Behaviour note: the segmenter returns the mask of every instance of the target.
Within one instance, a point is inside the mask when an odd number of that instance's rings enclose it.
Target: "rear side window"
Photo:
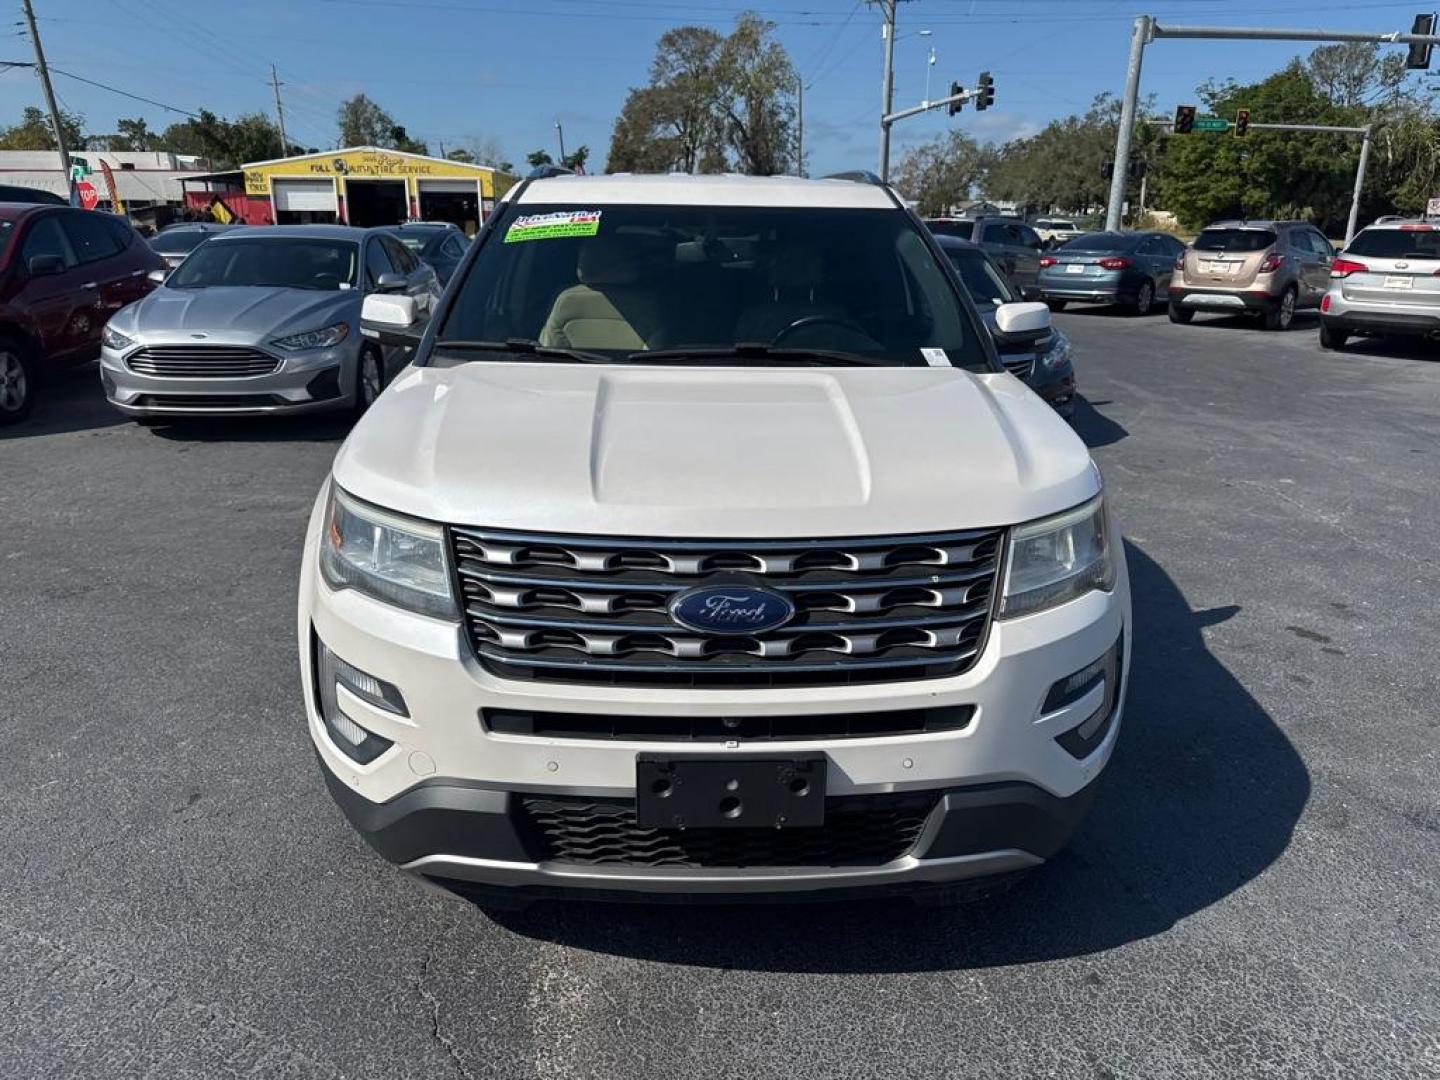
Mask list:
[[[932,233],[939,235],[951,236],[967,240],[972,239],[975,225],[974,221],[931,221],[926,223]]]
[[[56,215],[50,215],[40,219],[29,228],[21,253],[22,262],[28,265],[29,260],[37,256],[52,255],[62,258],[68,267],[76,265],[77,259],[61,228]]]
[[[366,282],[367,288],[375,288],[381,275],[396,272],[386,250],[378,238],[374,238],[367,243],[365,260]]]
[[[85,264],[116,256],[122,249],[119,239],[106,220],[91,211],[63,214],[62,226],[74,249],[79,262]]]
[[[1254,252],[1261,251],[1273,245],[1277,239],[1276,233],[1270,230],[1260,229],[1219,228],[1203,230],[1194,241],[1193,246],[1197,251],[1242,252]]]
[[[1393,258],[1440,259],[1440,231],[1431,228],[1415,229],[1372,228],[1360,231],[1345,249],[1347,254],[1374,256],[1380,258]]]
[[[380,237],[380,241],[389,257],[390,261],[400,273],[409,275],[419,268],[420,263],[415,254],[402,243],[392,236],[387,235]]]
[[[131,225],[121,218],[108,216],[101,219],[114,235],[120,251],[126,250],[130,245],[136,234]]]

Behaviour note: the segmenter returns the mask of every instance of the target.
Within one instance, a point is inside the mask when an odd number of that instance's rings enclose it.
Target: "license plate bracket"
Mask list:
[[[750,827],[769,828],[817,827],[824,824],[827,760],[823,755],[776,758],[709,758],[643,753],[636,756],[636,821],[640,827],[669,829]]]

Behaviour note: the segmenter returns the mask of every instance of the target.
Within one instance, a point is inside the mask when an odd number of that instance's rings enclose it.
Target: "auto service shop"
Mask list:
[[[238,170],[187,177],[184,184],[186,208],[226,221],[242,221],[252,224],[299,224],[336,223],[367,227],[416,220],[453,222],[472,235],[495,204],[495,170],[491,167],[366,146],[245,164]]]

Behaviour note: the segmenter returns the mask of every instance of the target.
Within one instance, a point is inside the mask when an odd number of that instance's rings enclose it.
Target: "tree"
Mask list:
[[[27,106],[23,109],[21,122],[8,128],[0,128],[0,149],[29,151],[58,150],[49,116],[38,107]],[[83,149],[86,141],[83,133],[84,117],[61,110],[60,122],[67,146],[71,150]]]
[[[91,149],[121,152],[146,152],[164,149],[161,134],[149,130],[147,121],[142,118],[122,118],[116,121],[117,133],[100,136],[92,135],[87,137],[86,146]]]
[[[572,152],[564,156],[560,163],[563,167],[582,172],[590,153],[588,145],[582,144]]]
[[[953,131],[932,141],[913,147],[902,156],[894,171],[893,181],[896,188],[905,197],[914,201],[921,216],[931,217],[943,215],[951,206],[968,198],[972,188],[984,173],[987,162],[986,154],[975,140],[958,131]]]
[[[1349,42],[1319,47],[1310,54],[1305,66],[1316,89],[1334,103],[1342,107],[1353,108],[1394,103],[1402,96],[1407,74],[1403,57],[1394,53],[1381,53],[1378,43]]]
[[[549,153],[543,149],[539,149],[531,152],[526,155],[526,161],[532,168],[536,168],[546,165],[554,164],[553,159]]]
[[[666,32],[658,40],[647,86],[631,89],[612,133],[607,171],[652,171],[716,172],[730,170],[759,174],[781,173],[795,166],[795,72],[783,47],[773,38],[774,26],[752,12],[741,13],[728,37],[704,27],[679,27]]]
[[[409,137],[405,127],[397,123],[389,113],[363,93],[359,93],[341,104],[337,114],[340,146],[369,146],[424,154],[429,152],[427,144]]]
[[[448,151],[445,155],[446,159],[462,163],[472,164],[476,163],[475,155],[470,151],[462,147],[458,147]]]

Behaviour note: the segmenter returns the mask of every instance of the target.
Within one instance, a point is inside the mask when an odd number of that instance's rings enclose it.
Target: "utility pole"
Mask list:
[[[1367,124],[1364,128],[1362,142],[1345,239],[1347,245],[1354,237],[1357,227],[1361,199],[1372,141],[1372,126]]]
[[[1116,231],[1120,228],[1127,176],[1132,133],[1134,127],[1144,48],[1151,38],[1153,18],[1142,14],[1133,24],[1126,83],[1117,135],[1114,167],[1106,210],[1106,231]]]
[[[563,136],[563,127],[558,117],[555,122],[555,127],[557,131],[560,157],[557,163],[563,166],[566,157]]]
[[[281,84],[278,79],[278,74],[275,66],[272,62],[272,85],[274,92],[278,123],[281,142],[281,158],[288,156],[288,140],[286,136],[282,102],[281,103],[280,88]]]
[[[59,153],[61,168],[69,184],[70,170],[70,158],[59,111],[49,76],[49,72],[37,27],[31,0],[22,0],[24,13],[33,45],[36,58],[36,68],[49,111]]]
[[[880,0],[884,14],[884,25],[882,31],[885,49],[882,82],[882,117],[879,156],[879,174],[882,181],[888,182],[889,176],[890,141],[890,127],[882,119],[892,113],[893,101],[893,64],[897,0]]]
[[[1416,67],[1428,67],[1429,48],[1440,44],[1440,35],[1422,32],[1366,32],[1295,28],[1162,25],[1151,16],[1142,15],[1135,19],[1119,128],[1116,138],[1114,168],[1106,214],[1106,229],[1114,231],[1120,227],[1132,132],[1137,107],[1141,68],[1145,46],[1161,38],[1231,40],[1346,42],[1364,42],[1424,46],[1423,63],[1417,62]],[[1368,162],[1369,137],[1362,144],[1362,161]],[[1416,29],[1434,26],[1417,18]],[[1358,193],[1352,208],[1352,221],[1358,210]],[[1363,165],[1357,180],[1357,190],[1363,179]],[[1250,124],[1252,130],[1265,126]]]
[[[803,80],[797,75],[797,174],[801,177],[805,177],[803,136],[804,126],[803,99],[804,87]]]

